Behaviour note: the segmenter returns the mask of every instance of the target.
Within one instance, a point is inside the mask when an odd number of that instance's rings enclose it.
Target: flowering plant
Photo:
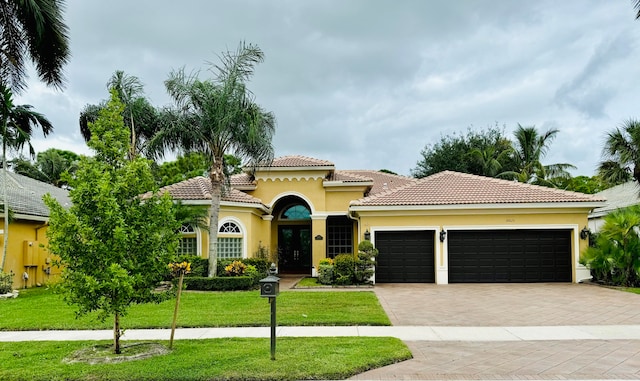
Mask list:
[[[184,261],[185,262],[177,263],[169,263],[168,266],[170,270],[173,274],[177,276],[181,274],[186,274],[191,272],[191,263]]]
[[[230,276],[239,276],[244,274],[247,268],[247,267],[243,262],[239,261],[233,261],[233,262],[225,267],[225,272]]]

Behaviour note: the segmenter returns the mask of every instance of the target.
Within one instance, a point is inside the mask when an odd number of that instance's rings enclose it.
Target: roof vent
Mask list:
[[[385,183],[383,183],[383,188],[384,190],[388,190],[388,185],[385,181]]]

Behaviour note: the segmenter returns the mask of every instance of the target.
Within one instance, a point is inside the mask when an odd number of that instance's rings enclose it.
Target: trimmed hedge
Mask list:
[[[198,277],[192,276],[190,277],[185,277],[183,281],[185,289],[190,290],[213,291],[252,290],[256,285],[254,277],[248,276],[222,277]]]

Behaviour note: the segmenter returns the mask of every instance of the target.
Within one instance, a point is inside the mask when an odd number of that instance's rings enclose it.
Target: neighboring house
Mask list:
[[[380,251],[375,276],[376,282],[418,282],[443,284],[461,282],[575,282],[589,278],[589,271],[578,263],[580,253],[587,245],[587,239],[580,239],[580,231],[586,227],[588,212],[605,204],[600,197],[497,179],[446,171],[419,180],[375,171],[361,170],[336,170],[332,162],[300,156],[287,156],[274,159],[270,166],[258,168],[253,175],[242,174],[231,177],[231,189],[224,195],[221,203],[219,225],[219,258],[252,257],[261,245],[268,248],[278,263],[279,271],[313,274],[321,259],[343,253],[355,253],[360,241],[369,238]],[[185,204],[208,206],[211,198],[209,178],[197,177],[163,188]],[[207,257],[207,233],[185,226],[182,251]]]
[[[46,247],[48,241],[46,235],[47,223],[49,216],[49,210],[41,198],[48,192],[64,206],[70,207],[71,202],[68,196],[68,191],[12,172],[7,172],[7,197],[9,205],[9,210],[13,212],[13,220],[9,224],[9,243],[4,268],[5,273],[14,272],[14,288],[21,288],[45,283],[53,277],[58,275],[61,270],[51,265],[52,258],[48,254]],[[4,246],[4,217],[0,214],[0,241]],[[0,203],[3,203],[2,190],[4,179],[0,171]],[[0,259],[2,254],[3,246],[0,246]]]
[[[596,233],[599,231],[604,223],[604,217],[611,212],[617,209],[628,207],[633,205],[640,204],[640,186],[634,181],[629,181],[629,182],[619,185],[613,187],[597,193],[593,195],[607,200],[604,206],[594,209],[589,215],[589,228],[591,232]]]

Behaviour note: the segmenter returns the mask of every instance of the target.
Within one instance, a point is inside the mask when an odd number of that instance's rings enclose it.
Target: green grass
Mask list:
[[[91,365],[80,363],[66,363],[62,360],[77,350],[97,344],[94,342],[40,342],[36,344],[28,342],[0,343],[0,380],[209,380],[213,379],[236,380],[288,380],[311,379],[344,379],[365,371],[412,358],[411,353],[399,339],[391,338],[344,337],[340,338],[286,338],[277,339],[276,361],[270,360],[270,348],[269,339],[247,339],[243,338],[175,341],[173,350],[168,354],[129,362]]]
[[[277,297],[277,324],[283,326],[333,325],[341,326],[356,325],[391,325],[389,320],[373,292],[363,291],[348,292],[284,291]],[[259,297],[259,291],[244,291],[240,292],[182,292],[178,321],[178,327],[213,327],[270,326],[270,307],[267,299]],[[23,291],[17,299],[0,300],[0,330],[102,329],[112,329],[112,323],[109,319],[103,323],[97,321],[95,314],[75,319],[75,308],[66,304],[58,294],[54,294],[51,289],[37,288]],[[122,327],[126,329],[143,328],[170,328],[175,299],[158,304],[133,305],[122,321]]]
[[[640,294],[640,287],[629,287],[627,288],[622,288],[622,290],[628,292],[638,294]]]
[[[306,277],[302,279],[296,284],[296,287],[331,287],[327,285],[324,285],[318,282],[317,278],[310,277]]]

